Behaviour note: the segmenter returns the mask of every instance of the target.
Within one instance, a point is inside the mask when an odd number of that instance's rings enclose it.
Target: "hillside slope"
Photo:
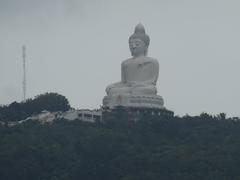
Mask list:
[[[51,124],[42,125],[36,122],[30,122],[17,126],[11,128],[7,127],[0,127],[0,179],[9,180],[76,180],[82,179],[87,180],[162,180],[172,180],[176,179],[187,180],[197,179],[202,180],[234,180],[240,179],[240,122],[238,118],[232,119],[226,119],[224,114],[215,117],[207,114],[201,114],[200,116],[192,117],[188,116],[182,117],[142,117],[138,122],[134,122],[122,117],[116,117],[104,123],[84,123],[80,121],[72,121],[58,120]]]

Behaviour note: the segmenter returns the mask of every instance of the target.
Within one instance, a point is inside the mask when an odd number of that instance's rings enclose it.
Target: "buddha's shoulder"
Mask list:
[[[141,59],[140,62],[146,64],[144,63],[148,64],[149,64],[149,63],[154,65],[158,65],[158,60],[154,58],[150,57],[145,57]]]
[[[146,61],[155,62],[153,63],[158,63],[158,60],[155,58],[150,57],[146,57]]]

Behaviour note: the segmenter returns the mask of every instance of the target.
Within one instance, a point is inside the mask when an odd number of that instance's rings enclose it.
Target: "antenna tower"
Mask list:
[[[23,101],[26,101],[26,88],[27,90],[26,84],[27,86],[26,79],[26,48],[23,44],[22,48],[22,52],[23,64],[23,80],[22,84],[23,88],[22,86],[23,90]]]

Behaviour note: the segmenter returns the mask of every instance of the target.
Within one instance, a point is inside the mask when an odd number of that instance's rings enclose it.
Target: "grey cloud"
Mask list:
[[[239,46],[240,38],[239,32],[240,26],[239,19],[240,13],[238,9],[240,3],[234,0],[226,1],[205,0],[199,1],[180,1],[176,0],[166,1],[150,0],[152,1],[134,0],[112,1],[108,0],[102,1],[93,0],[89,1],[69,0],[36,1],[28,0],[0,0],[0,104],[5,104],[16,100],[20,101],[22,97],[22,91],[21,87],[22,79],[21,47],[24,43],[27,47],[27,63],[28,97],[32,97],[40,93],[51,91],[59,92],[68,97],[73,106],[81,108],[97,108],[101,103],[106,85],[120,80],[120,62],[130,56],[127,40],[135,25],[140,22],[144,24],[151,39],[149,50],[149,55],[158,59],[160,64],[160,74],[158,84],[159,93],[164,97],[167,107],[173,110],[178,114],[198,114],[204,111],[212,113],[224,112],[233,116],[240,116],[238,108],[240,96],[239,94],[240,86],[238,82],[239,73],[238,68],[240,64]]]

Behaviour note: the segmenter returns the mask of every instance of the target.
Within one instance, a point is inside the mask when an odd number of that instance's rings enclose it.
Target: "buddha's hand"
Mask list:
[[[109,92],[111,88],[112,87],[108,87],[104,90],[107,92]]]
[[[107,86],[105,90],[107,93],[108,95],[111,90],[113,86],[114,85],[111,85]]]

